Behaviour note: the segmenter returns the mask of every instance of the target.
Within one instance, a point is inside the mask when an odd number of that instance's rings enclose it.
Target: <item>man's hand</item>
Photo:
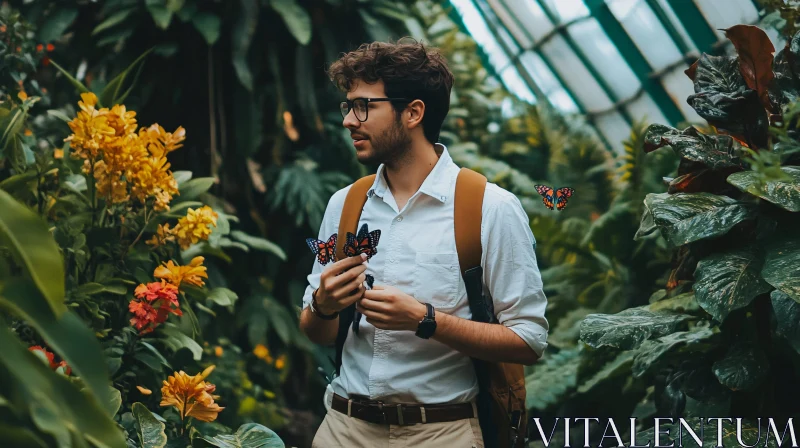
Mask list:
[[[416,331],[420,322],[427,312],[427,307],[413,297],[392,286],[375,285],[373,289],[364,292],[364,296],[356,305],[356,309],[364,315],[367,321],[376,327],[385,330],[399,330]]]
[[[320,286],[317,291],[316,298],[319,311],[324,314],[331,314],[335,312],[339,312],[357,300],[361,298],[365,290],[363,283],[366,279],[364,272],[367,267],[364,263],[367,255],[363,255],[350,257],[340,260],[325,268],[320,277]]]

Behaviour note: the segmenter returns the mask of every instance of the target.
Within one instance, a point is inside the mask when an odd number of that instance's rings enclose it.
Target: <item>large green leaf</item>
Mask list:
[[[282,260],[286,261],[286,254],[278,245],[266,239],[250,235],[238,230],[230,232],[231,237],[255,249],[272,253]]]
[[[312,33],[312,27],[311,18],[307,11],[294,0],[270,0],[270,5],[283,19],[288,29],[301,45],[307,45],[310,41]]]
[[[132,405],[132,413],[136,421],[138,439],[140,448],[164,448],[167,442],[167,437],[165,431],[165,424],[159,421],[142,403],[137,402]]]
[[[687,322],[695,318],[687,315],[664,312],[653,312],[641,307],[627,309],[616,314],[589,314],[581,324],[580,339],[592,347],[610,346],[626,350],[631,350],[636,348],[647,339],[660,337],[686,328]]]
[[[601,368],[595,372],[577,388],[577,392],[582,394],[587,393],[598,387],[604,387],[611,380],[623,376],[629,378],[634,355],[634,351],[625,351],[618,354],[614,359],[607,363]]]
[[[731,175],[727,178],[727,182],[746,192],[759,197],[792,212],[796,212],[800,211],[800,167],[789,166],[785,166],[780,169],[792,179],[789,181],[768,181],[763,185],[759,185],[758,181],[759,177],[758,173],[751,171],[738,172]]]
[[[769,291],[770,287],[761,277],[760,273],[763,262],[762,258],[755,248],[750,247],[717,253],[699,261],[694,274],[696,282],[693,286],[696,299],[702,308],[720,322],[724,321],[728,314],[734,310],[745,307],[758,295]]]
[[[717,169],[729,167],[741,167],[741,161],[739,157],[742,147],[735,139],[727,135],[706,135],[701,133],[693,127],[686,128],[683,132],[669,126],[654,124],[648,127],[645,136],[645,150],[649,152],[662,147],[669,146],[681,157],[693,161],[702,163],[713,169]]]
[[[233,65],[240,82],[248,92],[253,92],[253,76],[249,65],[248,58],[249,50],[258,25],[259,9],[259,3],[255,0],[240,0],[241,6],[237,23],[232,32],[233,47],[231,56]]]
[[[179,195],[172,201],[176,203],[193,200],[205,193],[215,184],[215,177],[203,177],[201,178],[194,178],[181,185],[179,189]]]
[[[83,393],[65,377],[52,371],[32,353],[25,349],[4,325],[0,325],[0,346],[4,347],[0,362],[15,380],[15,386],[28,397],[29,402],[36,403],[38,424],[50,424],[49,418],[55,415],[58,427],[67,428],[70,432],[84,437],[98,447],[105,448],[125,448],[126,444],[122,433],[112,419],[108,417],[98,401]]]
[[[206,12],[199,12],[192,17],[192,22],[194,26],[203,37],[208,45],[213,45],[220,37],[221,20],[217,15]]]
[[[48,306],[57,316],[61,316],[67,309],[64,305],[65,289],[65,274],[63,260],[56,242],[50,233],[45,222],[32,211],[5,192],[0,189],[0,245],[6,246],[11,252],[16,260],[25,270],[35,283],[45,298]]]
[[[661,231],[665,239],[673,246],[678,246],[702,239],[717,237],[725,234],[734,226],[744,220],[756,217],[755,207],[742,203],[726,196],[722,196],[704,193],[680,193],[672,194],[664,193],[658,194],[652,193],[647,195],[645,201],[646,211],[650,213],[654,223]]]
[[[182,348],[186,348],[190,350],[195,361],[199,361],[201,359],[203,351],[202,347],[194,340],[189,336],[185,334],[177,327],[169,322],[164,324],[160,327],[161,333],[167,337],[161,339],[162,343],[174,351],[178,351]]]
[[[68,310],[58,318],[47,305],[45,300],[36,288],[28,281],[16,279],[7,281],[0,286],[0,305],[9,308],[26,320],[29,325],[36,329],[50,347],[65,359],[72,369],[92,392],[100,403],[107,403],[113,401],[108,385],[109,381],[101,347],[94,334],[74,312]]]
[[[728,350],[724,357],[713,364],[713,371],[721,384],[735,391],[750,390],[759,385],[768,375],[770,369],[768,360],[762,350],[755,342],[748,340],[738,340]]]
[[[768,283],[785,293],[794,299],[800,302],[800,236],[795,234],[775,239],[769,242],[766,247],[766,254],[763,268],[761,274]]]
[[[37,39],[40,42],[53,42],[59,39],[78,16],[79,11],[77,6],[67,6],[70,4],[62,4],[60,5],[54,5],[46,20],[39,29]]]
[[[526,407],[542,410],[561,402],[566,394],[577,386],[577,375],[580,364],[582,349],[578,348],[564,349],[544,357],[531,368],[531,373],[526,376]]]
[[[800,352],[800,303],[794,300],[786,294],[778,290],[773,290],[770,295],[773,309],[777,324],[775,331],[777,335],[786,339],[799,354]]]
[[[644,375],[665,361],[684,356],[688,353],[706,352],[716,345],[716,335],[721,334],[717,327],[710,328],[698,326],[688,331],[680,331],[655,339],[646,341],[637,349],[634,360],[632,370],[635,377]]]
[[[264,426],[256,423],[248,423],[243,425],[233,435],[218,435],[214,437],[203,437],[202,440],[216,447],[223,448],[285,448],[285,445],[276,433]]]

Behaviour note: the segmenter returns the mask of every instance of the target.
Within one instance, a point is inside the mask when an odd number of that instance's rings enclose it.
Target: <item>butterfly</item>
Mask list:
[[[362,313],[356,310],[355,314],[352,327],[354,334],[359,334],[359,329],[360,321],[362,317]],[[369,274],[365,274],[367,286],[366,287],[367,290],[371,290],[373,286],[374,282],[374,277]]]
[[[380,230],[368,231],[368,226],[365,222],[359,230],[357,236],[347,231],[345,244],[343,248],[346,255],[350,257],[362,254],[366,254],[368,259],[377,253],[377,246],[380,238],[381,232]]]
[[[558,211],[563,210],[567,204],[567,199],[573,195],[575,191],[572,187],[563,187],[554,191],[551,187],[544,185],[534,185],[538,193],[543,196],[543,204],[553,211],[554,207],[554,203]]]
[[[317,259],[321,265],[325,265],[331,261],[337,262],[336,251],[337,234],[335,232],[326,242],[315,238],[307,238],[306,241],[310,249],[317,257]]]

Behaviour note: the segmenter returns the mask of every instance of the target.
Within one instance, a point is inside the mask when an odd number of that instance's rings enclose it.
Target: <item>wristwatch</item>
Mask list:
[[[425,339],[429,339],[434,333],[436,329],[437,325],[435,318],[435,311],[433,306],[429,303],[425,303],[427,308],[427,312],[423,319],[419,322],[418,328],[415,334],[419,337]]]
[[[312,314],[313,314],[320,318],[324,320],[332,320],[338,317],[339,312],[335,312],[331,314],[325,314],[321,313],[318,309],[318,305],[316,301],[316,294],[317,290],[312,291],[312,300],[310,306]]]

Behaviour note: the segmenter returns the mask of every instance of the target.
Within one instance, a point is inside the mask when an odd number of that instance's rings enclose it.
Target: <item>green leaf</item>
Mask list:
[[[105,402],[104,405],[107,415],[112,418],[115,416],[121,407],[122,403],[122,400],[120,391],[113,387],[109,386],[110,393],[111,397],[111,401]]]
[[[792,212],[796,212],[800,211],[800,167],[785,166],[780,168],[784,173],[791,177],[792,181],[767,181],[764,185],[758,186],[759,173],[752,171],[745,171],[732,174],[727,178],[727,182],[746,192],[759,197]]]
[[[193,175],[192,171],[183,170],[179,171],[173,171],[173,177],[176,181],[179,187],[183,185],[183,184],[191,179]]]
[[[77,7],[63,6],[60,5],[55,7],[55,10],[48,15],[46,20],[39,29],[37,41],[46,43],[53,42],[60,39],[60,38],[74,21],[77,17],[79,12]]]
[[[208,303],[209,302],[213,302],[221,306],[228,307],[232,307],[235,303],[239,296],[233,291],[227,288],[222,287],[218,287],[210,290],[206,299]]]
[[[151,411],[148,410],[144,404],[137,402],[132,405],[132,413],[136,421],[137,433],[140,443],[140,448],[165,448],[167,441],[167,437],[165,431],[165,425],[154,417]]]
[[[0,290],[0,305],[5,305],[25,319],[43,338],[48,345],[66,361],[101,403],[111,401],[107,386],[109,382],[106,363],[103,358],[101,346],[94,334],[74,312],[68,310],[58,318],[47,305],[41,294],[30,282],[19,279],[5,281]]]
[[[98,99],[99,104],[105,107],[112,107],[122,102],[130,91],[130,89],[123,94],[120,93],[128,74],[138,67],[139,72],[143,66],[146,56],[154,50],[151,48],[143,53],[126,68],[107,84],[100,95]]]
[[[580,366],[582,348],[573,349],[563,349],[555,353],[546,355],[532,367],[531,373],[526,376],[526,408],[531,409],[544,410],[562,401],[565,396],[576,387],[578,370]]]
[[[163,343],[174,351],[177,351],[182,348],[186,348],[190,350],[195,361],[199,361],[202,356],[203,350],[201,346],[189,336],[185,334],[173,324],[169,323],[165,323],[160,328],[162,334],[167,337],[161,340]]]
[[[21,427],[0,422],[0,434],[2,434],[4,442],[13,447],[24,448],[48,448],[44,441],[37,436],[34,432],[27,428]]]
[[[756,217],[756,211],[754,207],[737,201],[726,196],[721,196],[704,193],[680,193],[672,194],[664,193],[658,194],[652,193],[647,195],[645,201],[645,208],[651,215],[655,224],[661,231],[665,239],[673,246],[679,246],[703,239],[717,237],[725,234],[738,223]]]
[[[592,375],[582,384],[578,387],[577,392],[582,394],[587,393],[598,387],[603,387],[610,380],[621,376],[628,377],[630,374],[631,366],[633,361],[634,351],[625,351],[620,353],[612,360],[606,364]]]
[[[790,235],[785,237],[779,237],[767,243],[765,248],[766,254],[764,264],[761,275],[769,284],[787,294],[795,300],[800,301],[800,237],[794,235]]]
[[[218,39],[220,35],[221,20],[217,15],[206,12],[199,12],[193,16],[192,21],[193,25],[203,37],[208,45],[213,45]]]
[[[11,252],[16,261],[24,268],[46,299],[50,309],[59,317],[67,310],[64,305],[65,289],[64,281],[65,275],[63,259],[56,243],[43,220],[27,207],[13,199],[9,194],[4,191],[0,190],[0,225],[0,245],[6,246]]]
[[[729,349],[724,357],[713,364],[713,371],[720,383],[734,391],[751,390],[760,384],[768,375],[770,369],[768,360],[763,352],[755,342],[747,340],[737,340]]]
[[[51,109],[47,111],[47,114],[68,123],[72,120],[71,118],[62,111],[57,109]]]
[[[770,295],[775,318],[777,322],[776,330],[775,331],[777,335],[786,339],[799,354],[800,352],[800,303],[781,291],[777,290],[773,290]]]
[[[289,30],[301,45],[307,45],[310,41],[312,33],[312,26],[311,19],[307,11],[294,0],[270,0],[270,4],[273,9],[280,14]]]
[[[218,435],[214,437],[202,437],[202,440],[218,448],[285,448],[285,445],[276,433],[264,426],[256,423],[247,423],[239,427],[235,434],[229,435]]]
[[[741,161],[738,154],[743,150],[741,144],[728,135],[704,135],[692,126],[682,131],[661,124],[653,124],[647,128],[645,136],[645,151],[649,152],[662,147],[669,146],[681,157],[693,161],[703,163],[713,169],[719,169],[729,167],[741,167]]]
[[[625,309],[617,314],[589,314],[581,324],[580,333],[580,339],[587,344],[595,348],[603,346],[609,346],[626,350],[634,349],[647,339],[663,336],[686,328],[688,320],[695,319],[691,316],[665,312],[652,312],[642,307]]]
[[[699,261],[694,274],[696,282],[693,286],[696,299],[700,306],[720,322],[724,321],[728,314],[734,310],[745,307],[758,295],[769,291],[770,287],[760,276],[763,259],[755,249],[751,248],[737,249],[716,253]]]
[[[232,32],[232,62],[238,78],[240,82],[248,92],[253,92],[253,76],[248,61],[248,53],[257,28],[259,15],[259,6],[257,0],[240,0],[241,8],[237,22]]]
[[[279,258],[284,261],[286,260],[286,253],[276,244],[263,238],[250,235],[238,230],[230,232],[231,237],[251,247],[251,248],[268,252],[275,254]]]
[[[156,25],[163,30],[166,30],[169,26],[172,20],[173,12],[171,11],[165,6],[160,5],[159,2],[147,1],[147,8],[153,18]]]
[[[110,16],[94,28],[91,34],[93,36],[120,23],[124,22],[125,20],[133,11],[132,9],[123,9]]]
[[[696,327],[688,331],[680,331],[651,340],[646,341],[637,349],[634,360],[632,370],[634,377],[640,377],[650,372],[656,367],[660,366],[663,362],[684,357],[688,354],[704,353],[709,351],[717,345],[717,336],[720,332],[719,328]]]
[[[65,76],[76,89],[78,93],[86,93],[90,92],[88,88],[83,84],[72,76],[72,75],[53,60],[51,58],[50,62],[55,68]]]
[[[126,448],[125,438],[114,421],[108,417],[99,402],[81,391],[65,377],[52,371],[22,345],[4,325],[0,325],[0,344],[3,348],[3,355],[0,359],[1,363],[14,380],[14,385],[30,397],[30,403],[36,403],[38,408],[43,409],[41,417],[56,416],[60,427],[72,428],[74,432],[81,435],[98,447],[105,448]],[[46,423],[40,419],[38,423]],[[102,385],[107,388],[107,384]]]
[[[651,311],[670,311],[689,314],[694,314],[701,309],[696,301],[694,292],[690,291],[673,297],[660,300],[650,304],[647,308]]]
[[[203,177],[201,178],[195,178],[188,181],[182,186],[179,189],[179,196],[175,198],[174,202],[181,202],[195,199],[209,190],[215,183],[215,177]]]

